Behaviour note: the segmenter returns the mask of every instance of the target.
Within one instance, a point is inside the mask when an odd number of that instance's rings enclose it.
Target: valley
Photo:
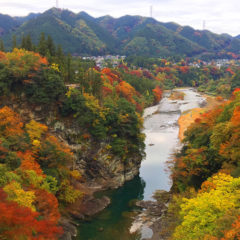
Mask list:
[[[75,13],[67,9],[52,8],[42,13],[32,13],[25,17],[16,17],[0,14],[0,239],[13,240],[75,240],[142,240],[146,239],[183,240],[239,240],[240,198],[240,143],[240,39],[227,34],[216,34],[206,30],[198,30],[171,22],[159,22],[153,18],[127,15],[117,18],[108,15],[96,18],[84,12]]]

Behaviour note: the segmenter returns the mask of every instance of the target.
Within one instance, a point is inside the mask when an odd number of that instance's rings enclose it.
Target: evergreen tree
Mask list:
[[[97,72],[92,68],[93,69],[89,69],[91,85],[91,91],[93,92],[91,92],[94,96],[100,100],[102,99],[102,90],[103,82],[102,84],[101,74]]]
[[[57,46],[56,55],[56,62],[61,66],[59,67],[63,67],[64,63],[64,55],[61,45],[59,45]]]
[[[17,47],[16,35],[13,35],[12,38],[12,51],[14,48],[18,48]]]
[[[58,58],[63,58],[64,56],[63,51],[61,45],[58,45],[56,55]]]
[[[78,69],[78,73],[77,73],[75,81],[80,85],[80,90],[82,94],[84,92],[85,80],[85,73],[84,69],[81,65],[81,60],[79,63]]]
[[[25,39],[26,46],[26,50],[33,51],[34,48],[33,47],[31,36],[29,33]]]
[[[48,35],[47,41],[46,45],[47,43],[47,48],[49,52],[50,56],[55,56],[56,54],[56,49],[53,41],[50,35],[49,37]]]
[[[21,48],[27,50],[26,45],[26,39],[24,35],[23,34],[21,44]]]
[[[69,82],[70,82],[73,76],[72,62],[72,58],[71,54],[68,54],[66,64],[66,81]]]
[[[0,41],[0,51],[4,52],[5,50],[4,43],[2,39]]]
[[[38,46],[38,50],[41,55],[45,56],[47,52],[46,40],[45,39],[45,35],[42,31]]]

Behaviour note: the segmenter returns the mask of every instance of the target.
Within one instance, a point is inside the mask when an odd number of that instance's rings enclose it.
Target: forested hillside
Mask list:
[[[182,235],[186,239],[216,239],[227,240],[239,238],[239,198],[240,200],[239,191],[240,178],[239,171],[239,135],[240,131],[239,124],[239,111],[240,93],[238,87],[233,93],[230,99],[212,110],[202,114],[188,129],[185,133],[184,145],[180,152],[176,154],[175,158],[170,166],[172,171],[173,187],[172,186],[173,197],[169,206],[168,212],[165,216],[165,221],[169,223],[167,231],[171,233],[171,239],[182,239]]]
[[[61,216],[68,216],[68,209],[72,204],[84,202],[86,193],[78,187],[89,179],[87,178],[111,179],[135,170],[132,174],[118,182],[118,185],[137,174],[144,152],[144,136],[141,132],[142,124],[141,115],[144,107],[160,100],[162,92],[158,82],[153,78],[133,75],[128,69],[120,68],[115,70],[107,68],[102,70],[98,69],[90,62],[54,54],[49,56],[49,59],[35,52],[15,48],[12,52],[0,52],[0,187],[0,208],[1,212],[0,227],[0,239],[59,239],[64,229],[58,224]],[[86,157],[86,164],[85,169],[78,164],[78,160]],[[46,49],[45,53],[49,55],[50,51]],[[113,163],[117,170],[111,168]],[[105,175],[101,176],[103,170]]]
[[[200,59],[190,64],[187,59],[180,58],[179,60],[154,58],[130,57],[123,61],[115,68],[107,67],[101,69],[91,60],[64,54],[60,46],[56,47],[52,38],[42,33],[37,42],[33,43],[30,35],[21,37],[21,44],[14,43],[16,48],[9,52],[0,51],[0,196],[0,207],[2,214],[0,221],[0,237],[7,239],[35,238],[40,239],[59,239],[65,230],[61,219],[84,215],[80,207],[85,204],[90,191],[86,186],[97,184],[107,188],[116,188],[139,173],[139,168],[144,155],[144,135],[141,131],[143,124],[142,114],[145,107],[150,106],[160,101],[164,89],[171,89],[175,87],[190,86],[197,87],[202,91],[220,95],[229,100],[210,112],[205,113],[187,130],[184,146],[171,164],[174,196],[166,217],[173,216],[176,220],[169,227],[174,239],[180,239],[184,235],[188,239],[230,239],[237,234],[239,210],[238,201],[239,164],[238,141],[239,90],[240,74],[238,61],[231,61],[225,66],[218,67],[213,64],[207,65]],[[92,22],[90,17],[82,13],[80,15]],[[212,209],[211,216],[207,212]],[[41,200],[48,199],[47,203]],[[18,235],[22,238],[13,238]]]
[[[240,67],[238,61],[229,61],[228,64],[224,65],[220,67],[213,62],[209,64],[200,60],[192,61],[194,62],[189,63],[187,59],[174,60],[170,59],[144,58],[145,57],[127,57],[126,62],[130,69],[134,66],[138,68],[132,72],[137,75],[141,76],[147,74],[153,77],[158,80],[161,86],[164,86],[164,89],[172,89],[176,87],[183,87],[190,86],[195,87],[201,92],[208,93],[215,96],[219,95],[225,98],[229,98],[231,94],[234,89],[240,86]]]
[[[0,15],[3,20],[0,25],[1,29],[1,34],[6,47],[10,50],[13,35],[16,35],[18,44],[22,36],[30,34],[35,44],[43,31],[46,35],[50,35],[57,44],[61,44],[66,53],[70,52],[77,55],[96,55],[113,54],[162,57],[175,56],[187,56],[192,57],[196,56],[204,58],[220,58],[231,57],[231,54],[235,54],[236,58],[239,54],[240,40],[231,36],[226,34],[218,35],[206,30],[202,31],[186,26],[184,27],[174,23],[165,23],[159,22],[152,18],[137,16],[126,16],[116,19],[109,16],[105,16],[98,18],[91,17],[87,13],[83,12],[76,14],[70,11],[53,8],[41,14],[31,15],[24,18],[11,18],[10,16]]]

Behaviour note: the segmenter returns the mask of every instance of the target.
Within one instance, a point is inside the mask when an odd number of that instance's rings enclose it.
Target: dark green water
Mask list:
[[[134,205],[134,199],[142,200],[144,191],[145,183],[138,175],[133,180],[128,182],[122,187],[116,190],[111,190],[100,193],[101,195],[105,195],[111,197],[111,203],[109,207],[99,214],[92,219],[80,223],[79,232],[77,239],[80,240],[134,240],[140,239],[140,236],[134,235],[129,233],[129,229],[131,226],[133,220],[132,217],[136,208]]]

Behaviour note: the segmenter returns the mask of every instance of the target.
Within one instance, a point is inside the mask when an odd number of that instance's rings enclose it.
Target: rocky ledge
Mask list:
[[[108,197],[104,196],[100,198],[96,198],[94,197],[94,193],[98,188],[99,190],[100,186],[99,187],[95,186],[91,188],[86,186],[83,187],[87,187],[89,192],[81,199],[81,201],[76,202],[68,207],[67,211],[67,215],[66,217],[62,217],[59,224],[62,226],[64,233],[60,239],[61,240],[71,240],[72,238],[77,236],[77,228],[78,224],[75,223],[75,220],[83,220],[91,217],[103,210],[109,205],[111,201]]]
[[[163,220],[162,220],[167,211],[168,207],[168,204],[171,199],[172,196],[170,192],[168,192],[161,190],[159,190],[155,192],[154,197],[155,201],[140,201],[136,202],[136,206],[143,208],[139,215],[137,215],[130,229],[130,233],[140,232],[141,236],[141,240],[152,240],[167,239],[168,234],[163,234],[164,229],[165,225]]]

